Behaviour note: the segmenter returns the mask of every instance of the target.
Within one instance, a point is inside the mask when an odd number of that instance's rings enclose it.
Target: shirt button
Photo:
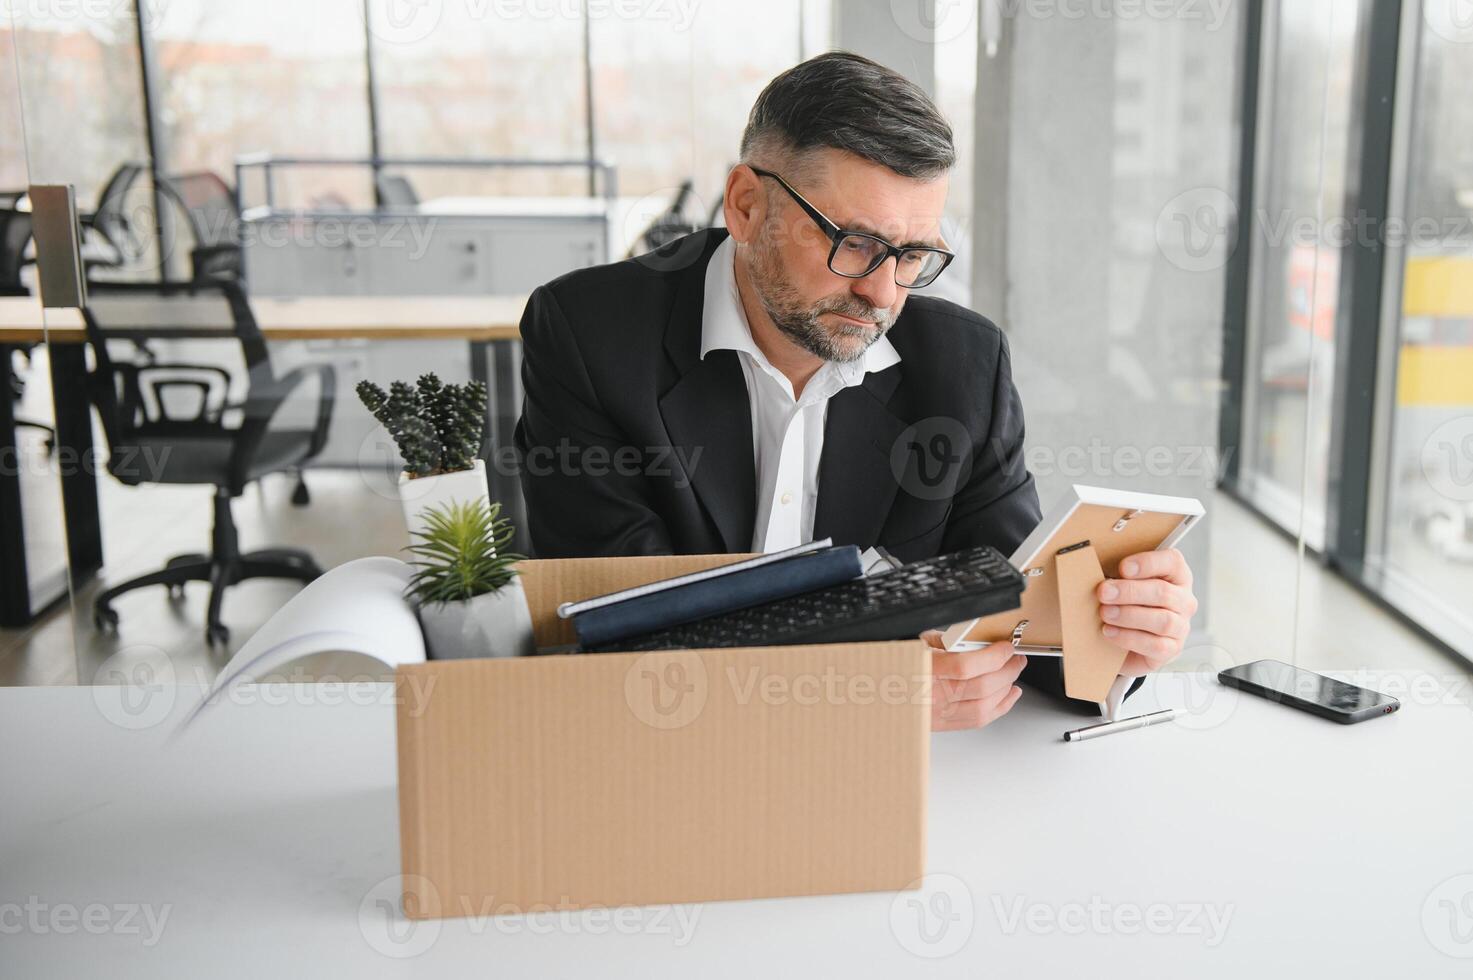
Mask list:
[[[789,505],[792,501],[792,496],[791,492],[784,492],[779,501],[784,505]]]

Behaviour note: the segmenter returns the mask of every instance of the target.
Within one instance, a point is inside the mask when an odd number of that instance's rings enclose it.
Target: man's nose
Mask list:
[[[888,309],[893,306],[897,298],[900,287],[895,284],[896,262],[893,256],[888,258],[869,274],[861,279],[854,280],[851,291],[877,309]]]

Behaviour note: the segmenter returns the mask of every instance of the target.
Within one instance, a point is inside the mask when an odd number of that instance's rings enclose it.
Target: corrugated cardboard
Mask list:
[[[430,662],[401,668],[397,674],[401,839],[406,914],[412,917],[480,915],[543,909],[694,901],[905,888],[925,873],[924,823],[929,760],[929,651],[919,641]],[[741,558],[740,556],[529,561],[521,566],[539,647],[571,642],[571,630],[554,612],[559,604]]]

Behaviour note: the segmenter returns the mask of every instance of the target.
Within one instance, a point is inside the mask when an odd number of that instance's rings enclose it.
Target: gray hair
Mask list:
[[[763,89],[753,106],[740,144],[742,162],[774,157],[800,157],[807,151],[827,147],[848,152],[907,177],[928,180],[944,175],[956,163],[952,129],[924,90],[903,76],[871,60],[849,52],[835,51],[816,56],[778,75]]]

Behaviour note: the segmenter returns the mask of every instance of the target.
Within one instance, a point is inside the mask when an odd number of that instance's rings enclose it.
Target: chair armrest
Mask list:
[[[229,408],[228,397],[231,375],[227,370],[216,365],[207,365],[179,362],[137,364],[132,369],[140,392],[146,387],[152,394],[159,419],[170,421],[195,421],[218,422],[222,413]],[[201,390],[201,404],[198,413],[191,419],[174,419],[168,411],[161,396],[162,391],[170,387],[192,387]],[[217,390],[219,394],[218,403],[211,405],[211,397]],[[151,379],[150,375],[167,375]],[[142,406],[146,413],[148,406]]]
[[[293,390],[310,375],[315,375],[319,378],[320,390],[318,414],[314,426],[309,456],[315,456],[322,450],[327,440],[336,398],[336,372],[332,365],[323,363],[299,366],[286,373],[281,380],[283,384],[289,384],[287,391]]]
[[[318,376],[321,389],[318,410],[306,459],[319,454],[327,439],[336,395],[336,371],[328,364],[299,365],[264,386],[254,388],[243,406],[245,415],[231,461],[232,477],[238,486],[244,484],[249,465],[276,414],[289,395],[310,376]]]

